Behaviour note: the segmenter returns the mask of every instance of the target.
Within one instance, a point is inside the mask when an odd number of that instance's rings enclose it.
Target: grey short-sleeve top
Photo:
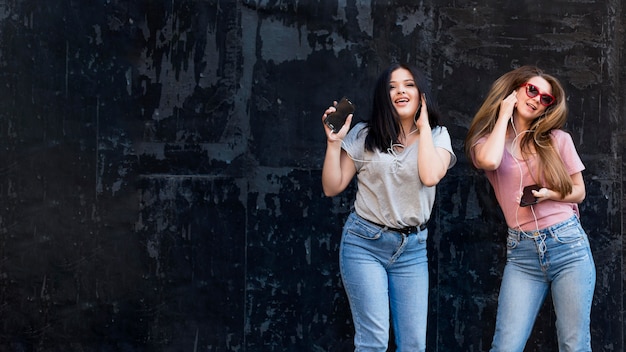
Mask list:
[[[346,136],[343,141],[342,147],[354,161],[357,172],[357,192],[354,208],[358,215],[369,221],[394,228],[399,228],[419,225],[427,222],[430,217],[435,197],[436,186],[427,187],[422,184],[419,177],[417,164],[418,142],[414,143],[405,148],[394,148],[390,145],[391,154],[377,150],[374,152],[366,151],[364,143],[368,128],[365,122],[359,122]],[[437,126],[431,130],[435,147],[443,148],[451,154],[449,169],[456,163],[456,157],[451,146],[451,140],[447,129],[443,126]]]

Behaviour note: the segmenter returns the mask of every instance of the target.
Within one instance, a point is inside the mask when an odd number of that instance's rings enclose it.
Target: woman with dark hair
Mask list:
[[[475,167],[483,170],[492,186],[507,223],[507,260],[500,289],[495,331],[491,351],[517,352],[523,350],[547,293],[551,292],[557,320],[556,325],[560,351],[591,351],[590,314],[595,284],[595,268],[587,236],[580,224],[578,206],[585,197],[585,187],[582,174],[584,167],[570,135],[562,130],[567,118],[567,108],[564,90],[557,79],[532,66],[524,66],[507,73],[494,82],[488,95],[472,121],[465,143],[465,151]]]
[[[350,303],[355,329],[355,351],[387,351],[390,315],[393,323],[397,351],[425,351],[428,298],[428,266],[426,248],[427,226],[435,198],[436,186],[456,160],[447,129],[439,124],[439,113],[423,74],[408,65],[394,64],[381,74],[375,87],[371,116],[369,121],[358,123],[350,132],[351,114],[337,134],[324,124],[327,137],[327,148],[322,173],[323,190],[328,197],[343,192],[356,174],[358,184],[356,199],[343,229],[340,252],[340,266],[343,283]],[[332,105],[323,114],[322,121],[336,109]]]

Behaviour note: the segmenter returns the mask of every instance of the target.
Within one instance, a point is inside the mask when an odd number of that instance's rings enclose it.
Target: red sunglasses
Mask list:
[[[555,98],[551,95],[546,93],[541,93],[537,87],[532,84],[528,83],[523,84],[519,87],[525,87],[526,89],[526,93],[529,98],[533,98],[539,95],[540,97],[539,101],[542,105],[546,106],[546,107],[551,105],[555,102]]]

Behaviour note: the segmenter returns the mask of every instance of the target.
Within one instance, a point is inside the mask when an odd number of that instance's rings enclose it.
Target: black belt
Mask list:
[[[418,226],[411,226],[400,228],[393,228],[370,221],[361,217],[364,220],[374,225],[384,229],[385,230],[386,230],[407,234],[415,233],[423,231],[427,227],[426,223],[421,224]]]
[[[415,233],[423,231],[427,227],[426,224],[422,224],[418,226],[410,226],[402,228],[392,228],[385,226],[377,225],[383,227],[387,230],[393,231],[405,234],[408,234]]]

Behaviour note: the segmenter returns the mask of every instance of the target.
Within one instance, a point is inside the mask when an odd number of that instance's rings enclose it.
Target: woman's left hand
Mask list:
[[[537,201],[540,202],[551,199],[550,197],[551,195],[551,191],[548,189],[544,187],[537,190],[533,190],[532,193],[535,198],[537,198]]]

